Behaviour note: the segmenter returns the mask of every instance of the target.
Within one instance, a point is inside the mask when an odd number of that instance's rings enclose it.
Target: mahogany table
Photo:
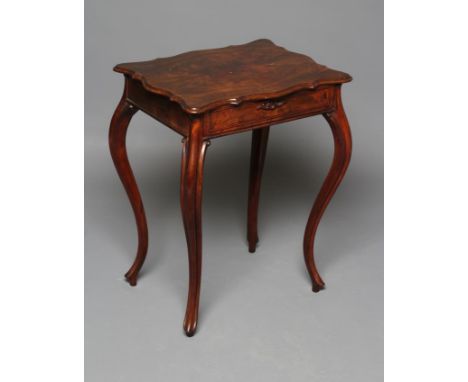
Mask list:
[[[127,193],[135,215],[138,232],[138,250],[133,264],[125,276],[131,286],[136,285],[138,273],[144,263],[148,246],[148,229],[142,201],[126,152],[126,132],[132,117],[139,109],[183,136],[180,196],[182,215],[188,249],[189,271],[188,299],[183,327],[187,336],[193,336],[197,327],[202,257],[202,231],[201,208],[204,158],[210,139],[245,131],[252,131],[252,138],[248,203],[247,235],[249,251],[254,252],[258,241],[257,220],[260,185],[270,125],[320,114],[324,116],[331,128],[334,139],[334,155],[332,165],[314,203],[306,226],[303,245],[305,262],[312,281],[312,288],[315,293],[325,287],[314,262],[314,240],[319,221],[343,177],[350,161],[351,151],[351,134],[341,99],[341,85],[353,79],[347,74],[318,64],[307,56],[289,51],[264,38],[242,45],[183,53],[172,57],[117,65],[114,70],[125,75],[125,84],[122,98],[115,111],[110,125],[109,140],[111,154],[118,173]]]

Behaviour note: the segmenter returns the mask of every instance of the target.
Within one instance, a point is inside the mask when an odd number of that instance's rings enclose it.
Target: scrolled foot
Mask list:
[[[325,285],[323,281],[321,280],[318,282],[313,280],[312,283],[312,290],[314,293],[318,293],[321,290],[325,289]]]
[[[137,282],[137,274],[130,274],[128,271],[125,275],[125,278],[128,283],[132,286],[136,286]]]

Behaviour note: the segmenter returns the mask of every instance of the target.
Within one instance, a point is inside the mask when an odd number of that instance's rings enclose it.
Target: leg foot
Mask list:
[[[248,211],[247,234],[248,247],[250,253],[254,253],[259,240],[258,235],[258,210],[260,190],[261,180],[266,152],[269,132],[269,127],[258,129],[252,131],[251,157],[250,164],[249,188],[248,201]]]
[[[304,255],[306,266],[312,281],[312,291],[317,292],[324,289],[325,285],[317,270],[314,258],[314,244],[316,232],[321,218],[326,208],[345,174],[350,161],[352,145],[351,134],[349,126],[342,104],[339,90],[338,89],[337,100],[337,109],[324,115],[330,126],[334,137],[334,156],[332,165],[315,201],[308,220],[304,237]]]
[[[132,286],[136,286],[137,282],[137,274],[129,274],[128,271],[125,275],[125,277],[128,283]]]
[[[109,144],[112,158],[118,174],[125,189],[132,207],[134,213],[137,226],[138,236],[138,247],[136,256],[133,264],[125,276],[128,281],[132,286],[136,285],[138,273],[144,262],[148,247],[148,232],[146,219],[143,205],[140,193],[128,159],[126,148],[126,135],[128,126],[132,116],[136,113],[137,109],[126,100],[126,89],[121,100],[114,113],[111,123],[109,133]]]
[[[248,249],[249,247],[249,252],[251,253],[255,253],[258,242],[258,238],[256,241],[251,240],[251,242],[249,239]]]
[[[312,291],[316,293],[317,293],[321,290],[325,289],[325,284],[320,280],[322,282],[318,283],[317,284],[317,280],[313,280],[312,278]]]

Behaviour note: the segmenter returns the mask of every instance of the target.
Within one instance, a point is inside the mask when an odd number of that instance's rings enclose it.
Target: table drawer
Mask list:
[[[231,105],[214,110],[208,115],[205,134],[211,136],[216,136],[223,135],[238,130],[247,130],[257,127],[266,126],[312,115],[324,112],[332,108],[334,104],[334,89],[330,87],[317,90],[305,90],[294,93],[290,95],[272,99],[257,101],[242,102],[239,106]]]

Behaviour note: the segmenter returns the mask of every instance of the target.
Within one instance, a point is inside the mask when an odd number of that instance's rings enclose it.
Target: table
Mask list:
[[[318,293],[325,285],[317,270],[314,260],[314,239],[321,217],[342,179],[350,162],[352,142],[350,130],[341,99],[341,85],[352,80],[348,74],[327,68],[302,54],[291,52],[266,39],[260,39],[246,44],[214,49],[193,51],[166,58],[117,65],[113,70],[125,76],[124,92],[110,123],[109,141],[112,158],[132,206],[138,230],[138,248],[133,264],[125,275],[131,286],[136,285],[138,274],[144,262],[148,247],[148,229],[142,200],[126,153],[126,134],[129,123],[135,113],[140,110],[182,135],[182,150],[180,190],[180,202],[188,250],[189,276],[187,307],[183,326],[186,334],[191,337],[197,329],[202,263],[202,195],[204,158],[211,139],[252,130],[252,139],[248,199],[247,239],[249,251],[254,253],[258,241],[257,220],[261,179],[270,127],[271,125],[320,114],[324,116],[331,128],[334,140],[334,155],[331,167],[313,205],[306,227],[303,244],[305,263],[311,278],[313,291]]]

